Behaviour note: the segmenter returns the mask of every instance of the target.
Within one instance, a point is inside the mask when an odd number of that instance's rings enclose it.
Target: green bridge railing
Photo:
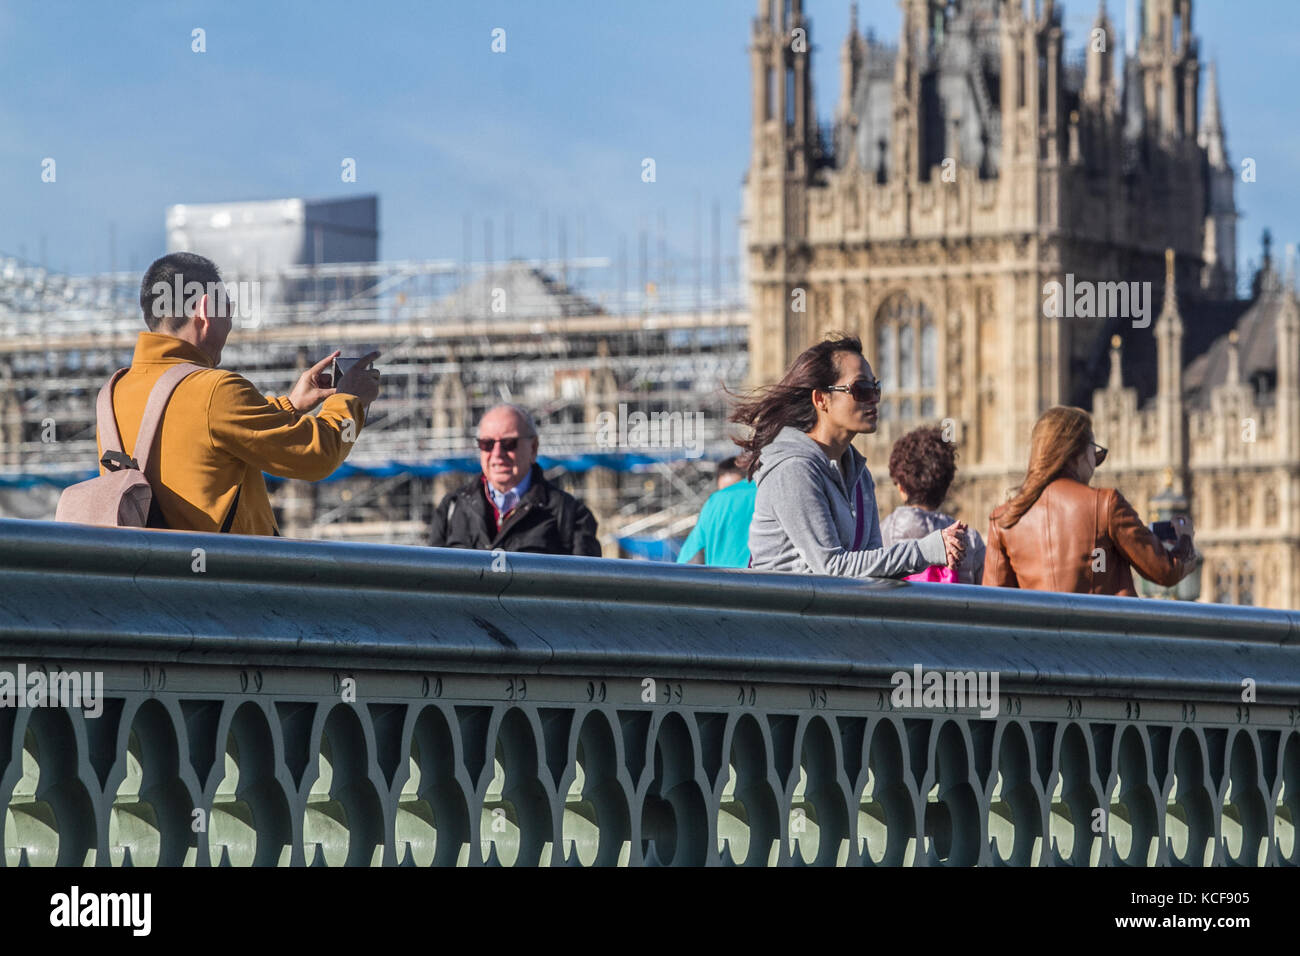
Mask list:
[[[115,530],[0,519],[0,794],[5,865],[55,865],[1296,865],[1300,780],[1300,615],[1286,612],[940,585],[908,585],[591,559]]]

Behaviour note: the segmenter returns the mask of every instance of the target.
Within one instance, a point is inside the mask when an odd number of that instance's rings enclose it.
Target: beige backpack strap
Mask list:
[[[116,371],[110,379],[101,389],[98,395],[96,407],[97,426],[103,451],[121,453],[123,449],[119,430],[116,423],[112,402],[112,392],[116,383],[128,369],[123,368]]]
[[[146,471],[147,465],[166,405],[175,389],[182,380],[194,372],[201,371],[203,367],[192,363],[181,363],[170,368],[159,378],[151,391],[141,422],[140,429],[135,445],[135,458],[142,473]]]

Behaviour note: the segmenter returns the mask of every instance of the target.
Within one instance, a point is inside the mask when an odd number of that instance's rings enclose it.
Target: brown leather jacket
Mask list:
[[[1152,532],[1143,524],[1130,504],[1113,488],[1093,488],[1062,476],[1047,486],[1040,497],[1012,528],[1004,529],[997,522],[1007,507],[1003,504],[993,511],[990,522],[983,580],[984,585],[1079,593],[1136,596],[1130,564],[1146,578],[1165,587],[1181,581],[1192,552],[1191,538],[1181,538],[1177,549],[1168,553]]]

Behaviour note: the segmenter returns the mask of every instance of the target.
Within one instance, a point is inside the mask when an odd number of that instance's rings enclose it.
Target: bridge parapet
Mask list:
[[[0,792],[5,865],[1295,865],[1300,862],[1300,615],[1288,612],[936,585],[869,582],[592,559],[102,529],[0,520]]]

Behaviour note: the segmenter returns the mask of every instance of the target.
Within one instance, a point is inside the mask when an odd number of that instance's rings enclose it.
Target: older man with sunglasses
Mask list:
[[[596,519],[582,502],[548,482],[536,461],[540,442],[536,427],[527,411],[515,405],[500,405],[489,410],[479,423],[477,440],[481,474],[444,498],[433,517],[430,545],[439,547],[595,556],[601,556]]]

